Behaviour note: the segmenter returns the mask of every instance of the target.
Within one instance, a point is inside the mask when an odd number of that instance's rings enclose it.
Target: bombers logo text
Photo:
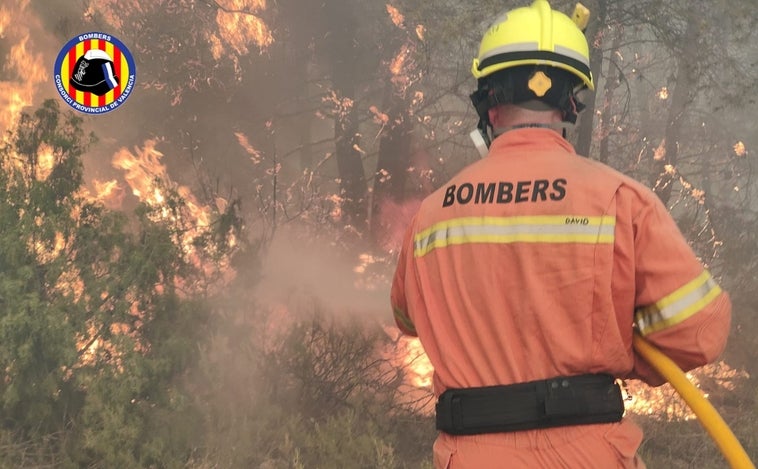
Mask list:
[[[126,46],[113,36],[98,32],[90,32],[73,38],[63,47],[57,57],[53,74],[57,91],[61,98],[74,109],[89,114],[100,114],[112,111],[124,103],[134,89],[136,77],[136,69],[134,59]]]
[[[451,185],[446,188],[442,206],[447,207],[456,203],[461,204],[475,203],[473,204],[494,203],[500,204],[545,201],[549,200],[556,201],[562,200],[566,195],[567,179],[560,178],[555,180],[539,179],[531,181],[476,183],[462,183],[458,185]]]

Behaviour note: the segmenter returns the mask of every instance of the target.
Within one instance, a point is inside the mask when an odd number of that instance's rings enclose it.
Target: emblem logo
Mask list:
[[[61,98],[75,110],[89,114],[100,114],[112,111],[124,103],[134,90],[136,75],[136,67],[132,55],[123,43],[113,36],[99,32],[91,32],[74,37],[62,48],[55,62],[54,74],[56,88]]]

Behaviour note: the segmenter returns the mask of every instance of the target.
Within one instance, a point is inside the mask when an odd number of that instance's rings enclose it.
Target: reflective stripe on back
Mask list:
[[[481,217],[467,217],[453,219],[437,223],[414,236],[414,257],[421,257],[436,249],[454,245],[480,243],[502,244],[519,243],[563,243],[586,244],[609,244],[614,243],[615,217],[607,216],[558,215],[545,216]]]

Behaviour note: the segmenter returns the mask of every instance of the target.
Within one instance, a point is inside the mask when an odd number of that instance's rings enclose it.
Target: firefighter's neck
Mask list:
[[[496,136],[509,130],[527,127],[542,127],[550,129],[561,135],[564,125],[561,113],[558,109],[538,110],[530,109],[516,105],[510,104],[504,104],[491,109],[489,117]]]

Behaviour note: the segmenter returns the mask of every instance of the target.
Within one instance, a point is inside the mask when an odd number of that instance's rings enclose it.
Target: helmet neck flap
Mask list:
[[[583,88],[583,84],[577,84],[576,77],[564,70],[553,67],[539,66],[520,66],[499,71],[487,77],[478,79],[478,89],[469,96],[479,118],[477,128],[489,137],[489,129],[493,129],[489,117],[489,110],[500,105],[513,104],[527,108],[537,110],[557,109],[561,111],[564,123],[572,124],[576,122],[578,115],[585,107],[577,98],[575,93]],[[534,81],[547,79],[547,84],[543,84],[534,91],[538,85],[533,85]],[[543,125],[531,125],[537,127]]]
[[[489,117],[489,110],[501,104],[513,104],[532,109],[559,109],[562,114],[564,133],[567,125],[576,123],[577,115],[585,106],[576,99],[576,93],[584,88],[595,89],[589,65],[589,48],[584,32],[589,16],[589,10],[578,3],[571,18],[560,12],[551,9],[547,0],[534,0],[531,6],[514,9],[499,16],[486,31],[481,42],[478,55],[473,62],[471,72],[478,81],[477,91],[469,95],[479,117],[478,129],[489,147],[490,131],[494,132]],[[556,127],[552,125],[528,124],[525,126]]]

